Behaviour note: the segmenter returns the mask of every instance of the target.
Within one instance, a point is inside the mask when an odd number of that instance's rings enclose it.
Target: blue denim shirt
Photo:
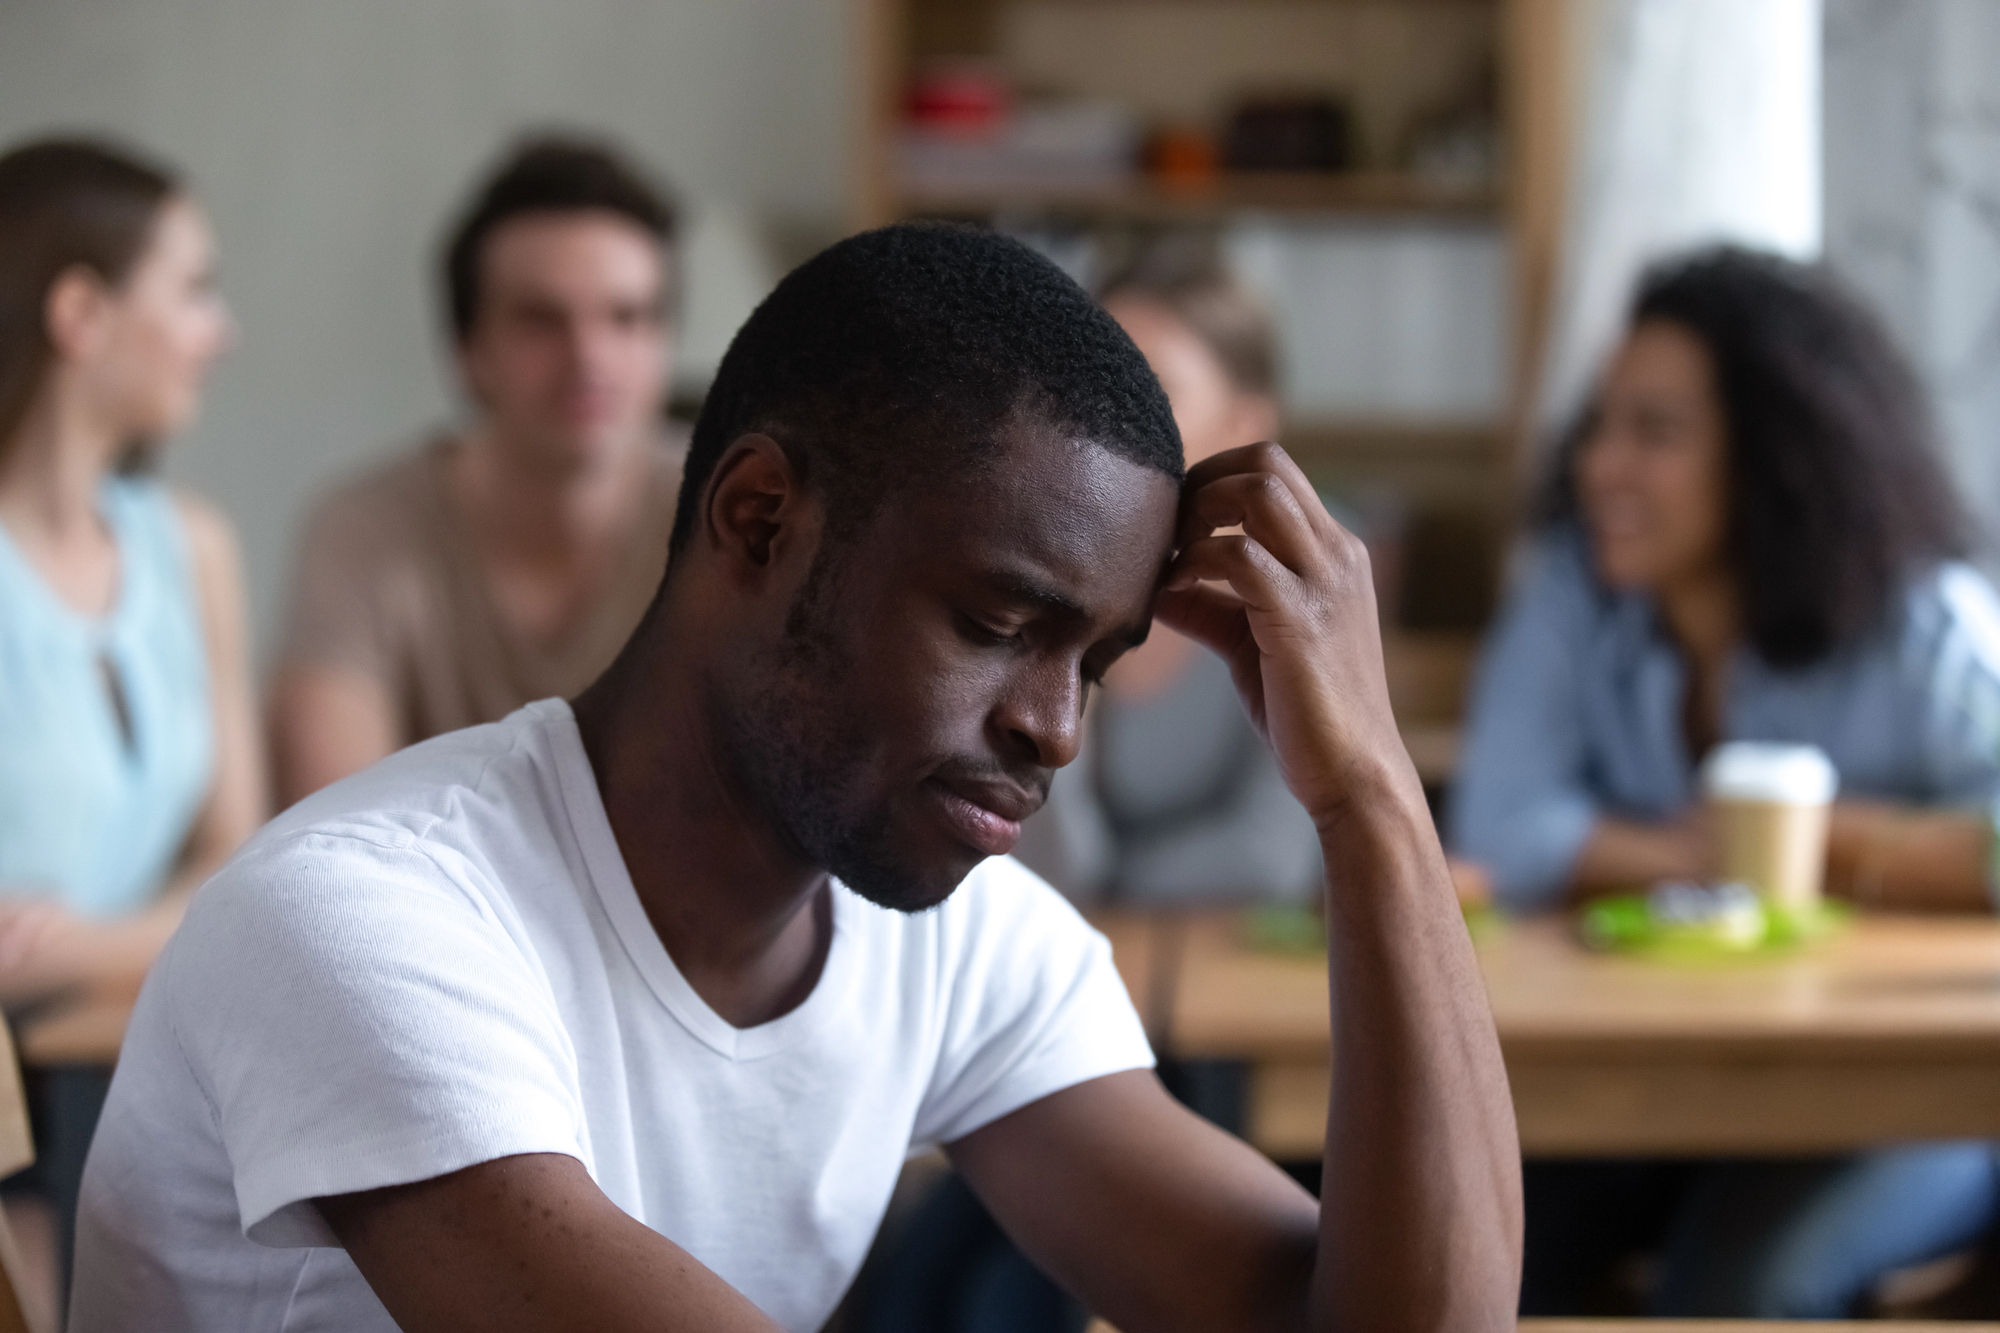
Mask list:
[[[1686,810],[1696,796],[1695,763],[1683,734],[1684,664],[1644,594],[1608,590],[1596,581],[1581,538],[1572,533],[1552,536],[1535,549],[1482,654],[1449,809],[1449,836],[1455,850],[1489,869],[1501,904],[1519,911],[1558,903],[1576,858],[1600,815],[1648,821],[1667,820]],[[1723,739],[1812,743],[1831,756],[1845,796],[1974,809],[1991,818],[2000,799],[2000,603],[1988,581],[1966,565],[1948,562],[1913,580],[1881,630],[1806,669],[1779,671],[1742,646],[1729,666],[1723,724]]]

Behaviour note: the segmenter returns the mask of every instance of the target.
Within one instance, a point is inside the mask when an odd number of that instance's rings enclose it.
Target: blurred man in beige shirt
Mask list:
[[[287,804],[406,745],[442,732],[497,719],[535,698],[577,693],[605,668],[638,622],[662,574],[680,474],[682,437],[664,426],[677,278],[674,207],[630,165],[597,144],[546,138],[521,145],[483,186],[456,227],[443,260],[456,365],[474,414],[464,429],[437,435],[325,497],[311,517],[301,549],[270,707],[279,796]]]

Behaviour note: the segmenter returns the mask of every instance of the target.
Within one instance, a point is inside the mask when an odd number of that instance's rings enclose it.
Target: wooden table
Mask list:
[[[54,1006],[20,1024],[19,1047],[21,1063],[30,1067],[115,1065],[136,998],[136,988],[111,990],[98,994],[87,994]]]
[[[1508,1066],[1524,1150],[1535,1155],[1793,1153],[1850,1149],[1902,1139],[2000,1136],[2000,921],[1891,917],[1859,920],[1843,935],[1789,957],[1685,967],[1589,953],[1554,919],[1508,924],[1481,945],[1479,954]],[[1104,924],[1158,1050],[1179,1057],[1241,1060],[1251,1065],[1247,1133],[1274,1157],[1317,1156],[1325,1121],[1329,1024],[1324,960],[1254,953],[1242,945],[1232,916],[1108,918]]]

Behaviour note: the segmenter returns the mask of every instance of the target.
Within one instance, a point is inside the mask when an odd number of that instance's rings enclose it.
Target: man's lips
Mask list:
[[[948,826],[961,841],[987,855],[1005,855],[1013,849],[1020,835],[1020,823],[1041,804],[1012,784],[1007,785],[935,779],[926,782]]]

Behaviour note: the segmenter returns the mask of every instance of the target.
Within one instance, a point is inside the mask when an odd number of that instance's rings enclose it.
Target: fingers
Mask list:
[[[1228,475],[1211,481],[1185,495],[1179,522],[1176,545],[1184,549],[1221,528],[1239,526],[1296,575],[1309,576],[1325,566],[1326,542],[1286,481],[1270,471],[1251,471]]]
[[[1196,539],[1183,548],[1170,566],[1164,588],[1170,591],[1186,590],[1202,582],[1226,584],[1247,610],[1278,611],[1295,598],[1300,579],[1254,538],[1246,534],[1223,534]]]
[[[1282,565],[1307,583],[1335,585],[1369,583],[1367,552],[1362,542],[1333,519],[1298,466],[1277,445],[1266,443],[1224,451],[1190,468],[1177,530],[1177,546],[1186,549],[1220,529],[1239,525]]]
[[[1157,622],[1184,635],[1226,659],[1232,659],[1251,635],[1242,600],[1228,589],[1197,585],[1162,591],[1154,605]]]
[[[1188,470],[1183,492],[1191,496],[1218,480],[1239,474],[1262,473],[1271,475],[1283,484],[1302,513],[1316,530],[1325,531],[1337,526],[1326,512],[1314,487],[1293,459],[1277,443],[1268,441],[1224,450],[1203,460]]]

